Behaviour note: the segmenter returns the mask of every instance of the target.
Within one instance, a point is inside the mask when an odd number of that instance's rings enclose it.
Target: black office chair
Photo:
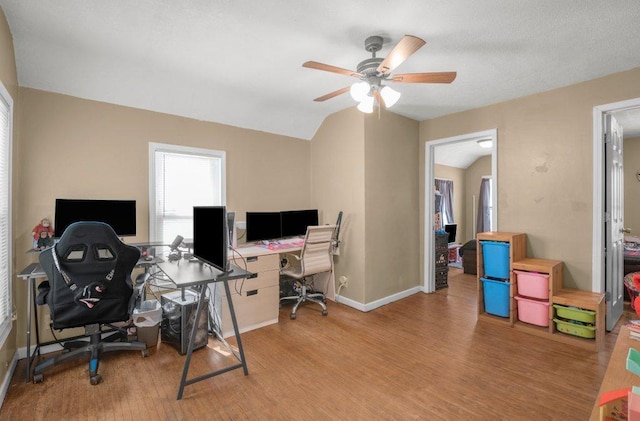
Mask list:
[[[308,301],[318,304],[322,307],[322,315],[326,316],[328,313],[325,294],[321,292],[309,292],[311,285],[310,280],[315,275],[321,273],[333,271],[333,256],[334,232],[336,229],[336,225],[325,225],[321,226],[308,226],[304,243],[299,257],[295,255],[291,255],[301,263],[290,268],[283,268],[279,274],[296,279],[296,294],[280,298],[280,303],[293,300],[295,304],[290,315],[291,320],[295,319],[298,308],[303,302]]]
[[[102,339],[103,327],[116,322],[128,321],[135,305],[136,296],[131,281],[131,273],[140,256],[140,251],[135,247],[124,244],[109,225],[99,222],[77,222],[70,225],[64,232],[56,245],[41,252],[39,256],[40,264],[49,279],[39,287],[38,302],[49,304],[53,329],[63,329],[83,326],[90,341],[72,341],[65,343],[65,352],[40,362],[35,368],[33,376],[34,383],[41,382],[43,378],[42,372],[47,369],[70,359],[83,356],[90,356],[89,369],[90,382],[93,386],[101,382],[101,377],[97,372],[100,354],[104,352],[123,350],[141,350],[143,357],[148,355],[146,344],[139,342],[126,342],[127,335],[126,328],[110,328],[116,332]],[[125,342],[113,342],[119,340]]]

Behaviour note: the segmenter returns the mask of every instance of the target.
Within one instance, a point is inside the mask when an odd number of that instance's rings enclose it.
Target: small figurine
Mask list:
[[[45,218],[32,230],[33,242],[33,247],[38,250],[42,250],[53,245],[53,238],[54,230],[47,218]]]

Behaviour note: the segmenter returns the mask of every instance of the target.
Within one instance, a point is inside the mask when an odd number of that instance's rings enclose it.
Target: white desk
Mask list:
[[[279,281],[280,261],[285,253],[298,253],[302,247],[302,240],[281,240],[281,244],[277,244],[269,248],[265,246],[251,244],[238,247],[235,252],[229,252],[229,260],[234,264],[244,268],[253,274],[232,288],[232,295],[239,327],[241,333],[278,323],[280,302],[280,286]],[[224,337],[229,337],[233,335],[229,313],[222,294],[216,290],[214,296],[216,313],[221,324],[220,329]],[[335,287],[333,271],[315,275],[315,284],[317,288],[325,291],[327,299],[335,300]]]

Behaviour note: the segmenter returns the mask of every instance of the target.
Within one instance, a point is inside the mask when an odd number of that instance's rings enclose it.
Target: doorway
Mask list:
[[[492,187],[491,204],[493,211],[491,215],[492,230],[497,230],[497,198],[498,194],[497,173],[497,128],[484,131],[430,141],[425,143],[425,167],[424,226],[423,287],[423,292],[429,293],[435,291],[435,264],[434,225],[435,201],[432,193],[435,176],[435,164],[436,148],[441,147],[461,145],[470,142],[476,143],[481,140],[491,140],[491,171]]]
[[[615,116],[623,116],[628,112],[634,112],[640,108],[640,98],[593,107],[593,207],[592,291],[605,293],[607,302],[606,321],[606,328],[610,331],[615,325],[622,312],[623,272],[622,251],[618,241],[623,232],[624,212],[616,222],[612,216],[612,210],[624,209],[623,183],[616,182],[616,177],[607,177],[611,173],[612,163],[616,158],[610,152],[612,143],[605,136],[611,126],[610,122],[615,120]],[[622,156],[623,149],[621,147],[618,154]],[[624,137],[624,125],[621,131]]]

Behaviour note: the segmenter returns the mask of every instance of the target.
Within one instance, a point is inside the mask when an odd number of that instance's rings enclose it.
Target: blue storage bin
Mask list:
[[[490,241],[480,241],[483,253],[484,275],[492,278],[505,279],[510,279],[509,244],[510,243]]]
[[[510,303],[509,304],[510,290],[510,283],[506,282],[483,278],[480,278],[483,283],[484,303],[486,313],[503,317],[509,317]]]

